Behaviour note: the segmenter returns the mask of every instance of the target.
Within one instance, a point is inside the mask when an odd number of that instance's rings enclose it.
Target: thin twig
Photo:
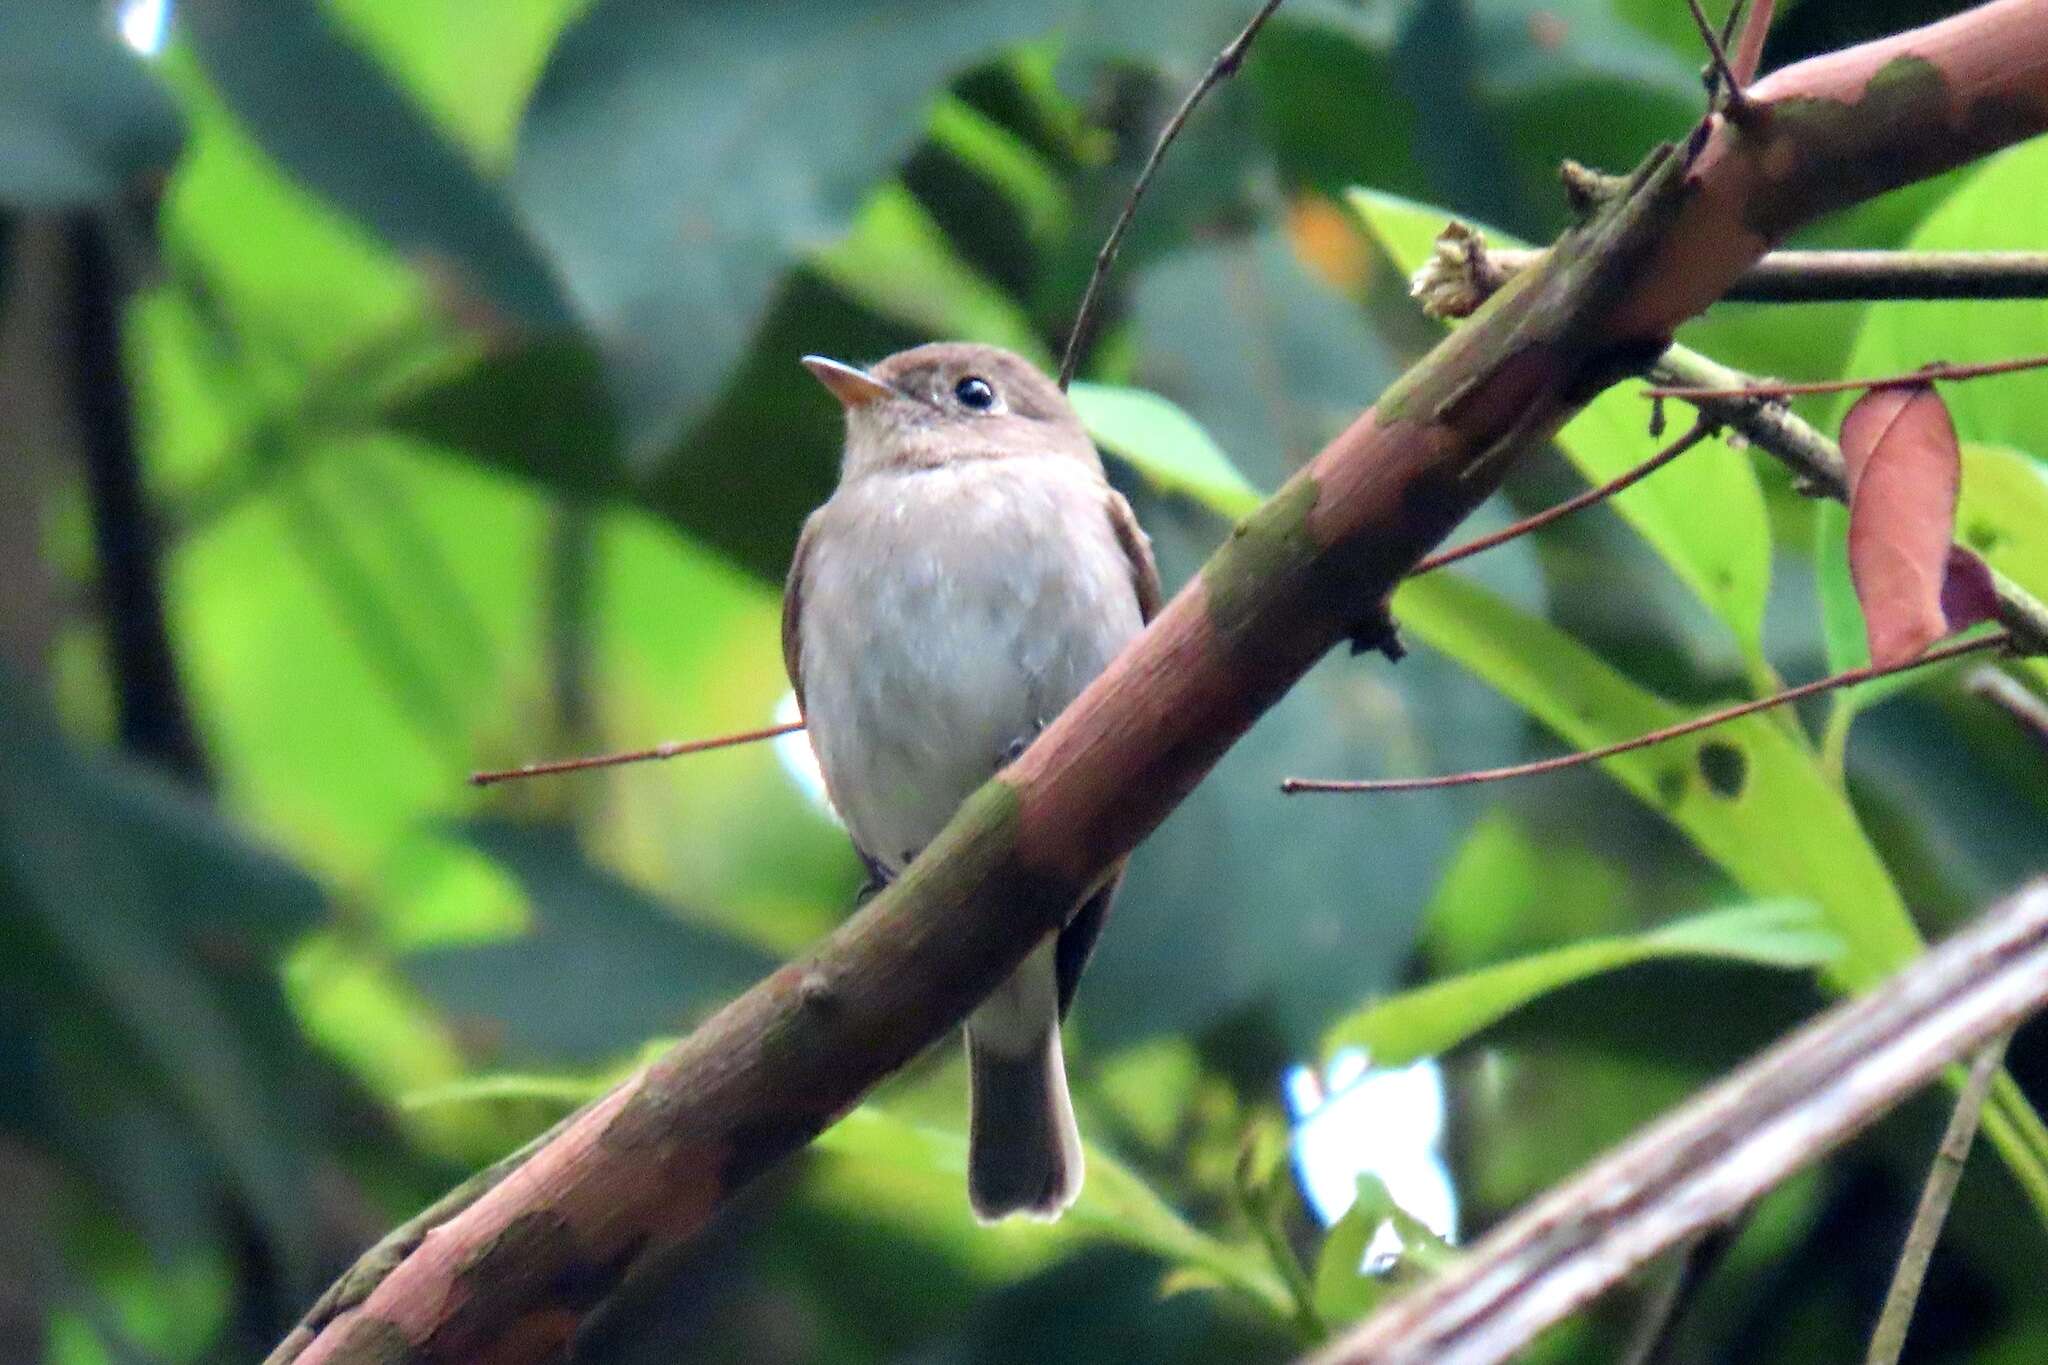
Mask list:
[[[1098,255],[1075,316],[1058,373],[1059,388],[1066,389],[1075,374],[1083,341],[1102,288],[1114,264],[1139,203],[1172,143],[1179,135],[1198,104],[1212,88],[1235,73],[1258,32],[1283,0],[1265,0],[1236,38],[1226,45],[1181,103],[1161,131]]]
[[[2048,703],[2021,683],[1994,667],[1986,666],[1974,671],[1966,684],[1968,691],[2000,707],[2044,749],[2048,749]]]
[[[1847,499],[1846,471],[1841,452],[1834,440],[1778,402],[1748,396],[1750,386],[1762,382],[1680,345],[1674,345],[1651,367],[1650,378],[1657,384],[1686,388],[1700,395],[1722,392],[1740,396],[1723,398],[1697,397],[1692,400],[1705,413],[1784,463],[1797,474],[1801,491],[1842,501]],[[2048,654],[2048,605],[1994,568],[1992,574],[1999,605],[1998,619],[2013,635],[2017,653]]]
[[[646,749],[528,764],[517,768],[475,772],[469,778],[470,784],[481,787],[515,779],[587,770],[669,758],[767,740],[802,730],[805,724],[800,720],[749,731],[690,741],[672,741]]]
[[[1857,301],[1947,301],[1959,299],[2048,299],[2048,252],[2002,251],[1789,250],[1770,253],[1744,272],[1722,297],[1737,302],[1806,303]],[[1484,280],[1463,311],[1470,312],[1507,278],[1533,265],[1545,253],[1537,248],[1495,248],[1484,251],[1484,264],[1495,279]]]
[[[1866,1365],[1895,1365],[1902,1355],[1924,1279],[1979,1126],[1983,1106],[2010,1038],[2008,1033],[1987,1044],[1977,1054],[1935,1154],[1866,1356]]]
[[[2048,367],[2048,354],[1966,365],[1934,363],[1913,371],[1877,377],[1801,382],[1762,381],[1731,389],[1694,389],[1670,386],[1651,386],[1642,392],[1648,398],[1675,398],[1690,401],[1708,399],[1770,399],[1868,389],[1877,389],[1919,385],[1934,381],[1958,381]]]
[[[1280,784],[1283,793],[1322,792],[1404,792],[1473,785],[1563,770],[1644,748],[1818,694],[2010,644],[2010,636],[2002,631],[1944,646],[1904,662],[1845,671],[1606,746],[1522,764],[1423,778],[1349,780],[1286,778]]]
[[[1655,1365],[1664,1358],[1675,1334],[1697,1297],[1698,1292],[1734,1242],[1743,1219],[1738,1218],[1698,1233],[1678,1250],[1678,1262],[1647,1299],[1620,1361],[1622,1365]]]
[[[1686,0],[1699,33],[1710,54],[1714,81],[1719,83],[1725,97],[1727,114],[1731,121],[1741,124],[1750,112],[1743,82],[1737,76],[1730,63],[1720,36],[1705,13],[1700,0]]]
[[[1735,39],[1737,26],[1746,10],[1746,0],[1734,0],[1719,30],[1719,40],[1724,51],[1731,49]]]
[[[1520,520],[1498,531],[1426,558],[1418,563],[1408,576],[1415,577],[1441,568],[1530,533],[1569,515],[1606,500],[1625,490],[1678,457],[1713,433],[1717,424],[1702,416],[1688,432],[1652,457],[1612,480],[1587,490],[1559,504]]]
[[[1744,28],[1733,59],[1733,72],[1745,85],[1754,80],[1760,68],[1761,56],[1774,15],[1775,0],[1757,0]]]

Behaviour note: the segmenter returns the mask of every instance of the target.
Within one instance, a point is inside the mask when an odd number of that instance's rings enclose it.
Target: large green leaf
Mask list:
[[[960,1131],[907,1121],[873,1105],[859,1108],[822,1133],[813,1147],[826,1169],[813,1175],[823,1193],[845,1198],[856,1194],[862,1207],[871,1207],[875,1182],[887,1181],[898,1199],[914,1199],[924,1206],[922,1222],[931,1232],[967,1234],[1059,1249],[1093,1241],[1112,1241],[1151,1253],[1175,1269],[1193,1271],[1240,1294],[1279,1318],[1291,1313],[1291,1298],[1262,1253],[1253,1246],[1222,1241],[1188,1223],[1134,1172],[1092,1144],[1085,1153],[1087,1173],[1079,1198],[1058,1223],[1041,1225],[1015,1219],[992,1228],[975,1229],[964,1195],[967,1159],[967,1139]]]
[[[1786,969],[1813,968],[1838,958],[1842,944],[1811,905],[1799,902],[1767,902],[1691,916],[1639,934],[1591,939],[1429,983],[1363,1007],[1333,1024],[1322,1042],[1325,1055],[1346,1047],[1364,1048],[1376,1066],[1394,1067],[1449,1051],[1516,1009],[1542,995],[1595,975],[1662,958],[1707,958]]]
[[[313,1162],[315,1122],[333,1094],[293,1027],[270,967],[286,943],[322,919],[322,897],[300,873],[223,826],[196,797],[130,762],[84,756],[69,745],[16,679],[0,676],[0,927],[11,947],[0,985],[13,1003],[5,1033],[40,1016],[25,1092],[10,1096],[10,1108],[49,1149],[85,1163],[87,1180],[154,1207],[164,1196],[131,1183],[132,1167],[178,1165],[187,1143],[200,1155],[186,1175],[234,1198],[299,1285],[312,1270],[313,1219],[303,1197]]]
[[[585,324],[603,341],[630,451],[641,470],[663,457],[724,387],[793,264],[847,230],[863,197],[911,150],[936,87],[984,54],[1048,29],[1055,5],[978,0],[933,9],[875,0],[829,5],[783,0],[678,5],[662,0],[600,0],[563,36],[527,112],[515,174],[519,202],[566,277]]]
[[[1857,989],[1872,984],[1916,955],[1921,942],[1896,888],[1841,792],[1822,775],[1807,747],[1772,717],[1760,714],[1670,742],[1603,760],[1603,767],[1640,800],[1670,821],[1750,893],[1762,897],[1796,897],[1817,904],[1846,949],[1831,971],[1838,982]],[[1639,687],[1556,628],[1514,608],[1473,583],[1433,575],[1406,583],[1395,598],[1396,615],[1420,639],[1472,669],[1576,748],[1626,739],[1685,719],[1686,711]]]
[[[1188,496],[1221,516],[1236,519],[1255,509],[1263,498],[1198,423],[1171,401],[1139,389],[1075,382],[1069,395],[1097,444],[1136,468],[1150,485],[1162,491]]]
[[[1767,715],[1754,715],[1690,736],[1602,760],[1602,766],[1647,806],[1671,822],[1739,884],[1757,896],[1798,898],[1816,904],[1845,949],[1826,974],[1839,989],[1864,990],[1917,956],[1922,941],[1896,887],[1840,788],[1825,776],[1810,748]],[[1681,709],[1639,687],[1553,626],[1519,611],[1470,582],[1439,574],[1411,581],[1394,597],[1395,613],[1419,638],[1464,663],[1574,746],[1591,747],[1635,736],[1683,719]],[[2048,1216],[2048,1131],[2009,1079],[1995,1089],[1986,1129],[2037,1207]]]
[[[55,209],[112,200],[148,173],[163,171],[178,153],[181,137],[178,113],[138,56],[121,43],[103,5],[87,0],[0,0],[0,165],[0,205],[34,209]]]
[[[649,896],[590,863],[568,829],[485,820],[464,826],[460,834],[510,872],[526,893],[533,921],[526,931],[508,939],[407,954],[404,972],[473,1034],[490,1037],[517,1063],[586,1064],[627,1053],[651,1036],[676,1033],[694,1018],[739,993],[772,969],[778,959],[756,947],[687,921]]]
[[[1610,501],[1610,505],[1653,547],[1668,566],[1732,632],[1756,671],[1760,671],[1762,618],[1769,588],[1770,558],[1769,523],[1750,457],[1712,438]],[[1591,483],[1605,483],[1646,459],[1659,443],[1647,435],[1648,409],[1631,383],[1610,388],[1578,415],[1557,437],[1558,446]],[[1430,256],[1436,234],[1448,219],[1445,212],[1374,191],[1355,190],[1350,201],[1382,247],[1403,272],[1413,272]],[[1519,245],[1490,231],[1487,240],[1501,246]]]
[[[960,256],[919,201],[899,183],[884,185],[860,208],[847,235],[814,254],[813,268],[842,292],[880,314],[936,338],[970,339],[1006,347],[1046,367],[1052,359],[1019,305]]]
[[[565,326],[572,316],[555,266],[538,249],[501,185],[484,174],[315,0],[179,0],[180,31],[203,65],[210,81],[264,150],[300,182],[368,226],[395,248],[467,286],[511,319],[540,328]]]
[[[2044,305],[2038,300],[1970,301],[1912,302],[1869,310],[1846,367],[1851,375],[1878,375],[1914,369],[1932,361],[1966,363],[2006,359],[2041,352],[2044,339]],[[1905,245],[1913,251],[2048,250],[2048,225],[2041,214],[2014,207],[2034,203],[2048,174],[2048,139],[2034,138],[1983,162],[1927,217]],[[2032,371],[1944,386],[1943,392],[1961,440],[2004,445],[2048,459],[2048,404],[2041,399],[2046,380]],[[1836,402],[1837,419],[1856,395],[1844,394]]]

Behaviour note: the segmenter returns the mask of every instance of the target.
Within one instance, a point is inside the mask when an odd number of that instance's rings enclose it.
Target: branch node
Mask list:
[[[1634,185],[1634,177],[1613,175],[1592,169],[1575,160],[1568,159],[1561,164],[1559,174],[1569,207],[1575,219],[1582,222],[1590,218],[1602,205],[1627,194]]]
[[[1391,663],[1399,663],[1409,652],[1400,637],[1398,626],[1386,601],[1382,600],[1367,617],[1359,622],[1350,637],[1350,653],[1354,657],[1370,652],[1379,652]]]

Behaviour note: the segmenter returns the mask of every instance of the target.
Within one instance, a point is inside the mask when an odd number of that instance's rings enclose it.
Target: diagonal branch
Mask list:
[[[1379,604],[1412,566],[1493,491],[1514,461],[1540,446],[1601,390],[1664,351],[1673,327],[1714,299],[1783,232],[1817,215],[1975,158],[2048,127],[2048,0],[1999,0],[1938,25],[1780,70],[1749,90],[1760,123],[1743,134],[1717,119],[1690,158],[1664,147],[1475,320],[1451,334],[1242,524],[1205,568],[1018,761],[978,791],[906,874],[805,957],[778,970],[572,1122],[475,1202],[434,1229],[355,1305],[308,1330],[305,1348],[276,1356],[306,1362],[537,1362],[560,1357],[590,1311],[632,1271],[697,1236],[736,1191],[843,1114],[876,1083],[948,1033],[1195,786],[1247,728],[1337,642],[1384,632]]]
[[[1487,1236],[1447,1272],[1388,1306],[1313,1359],[1315,1365],[1483,1365],[1509,1360],[1545,1327],[1584,1305],[1660,1253],[1738,1213],[1767,1190],[1853,1136],[1961,1058],[2048,1004],[2048,882],[2039,880],[1866,996],[1837,1006],[1541,1198]]]

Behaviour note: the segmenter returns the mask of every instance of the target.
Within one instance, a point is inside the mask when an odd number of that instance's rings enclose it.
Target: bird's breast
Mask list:
[[[800,634],[807,723],[834,802],[861,848],[893,870],[927,842],[967,796],[1083,689],[1142,625],[1130,566],[1107,515],[1107,488],[1090,470],[1049,459],[978,461],[958,467],[871,475],[840,489],[819,516],[805,569]]]

